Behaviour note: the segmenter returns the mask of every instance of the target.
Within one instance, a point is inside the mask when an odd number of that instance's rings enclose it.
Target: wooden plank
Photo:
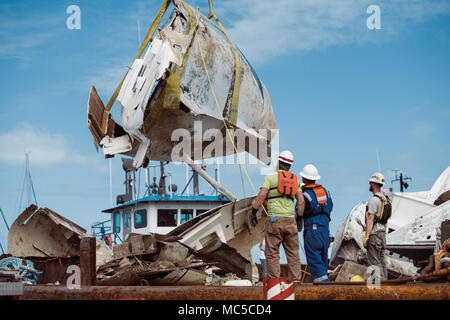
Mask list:
[[[96,285],[96,237],[83,237],[80,242],[80,266],[81,286],[89,286]]]

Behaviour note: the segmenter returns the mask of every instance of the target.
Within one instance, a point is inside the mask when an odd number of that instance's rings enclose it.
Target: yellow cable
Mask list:
[[[199,49],[202,61],[212,93],[219,113],[220,114],[225,128],[229,138],[230,138],[232,144],[238,159],[239,164],[244,171],[249,181],[254,192],[257,193],[252,181],[246,169],[241,160],[236,146],[232,137],[228,126],[221,112],[219,104],[212,84],[204,57],[199,40],[199,38],[197,32],[197,27],[195,27],[194,31],[196,36]],[[264,210],[267,216],[269,216],[269,215],[265,207],[263,205],[263,210]],[[260,231],[255,228],[258,232]]]
[[[306,274],[310,275],[310,273],[306,271],[308,266],[306,263],[305,270],[301,270],[303,273],[302,282],[303,284],[304,280]]]
[[[241,74],[240,67],[240,58],[238,53],[236,47],[223,26],[219,19],[213,11],[212,0],[209,0],[210,13],[208,15],[208,19],[214,18],[216,22],[223,32],[232,46],[235,63],[233,91],[233,94],[231,108],[229,114],[229,121],[233,127],[236,127],[239,101],[240,83],[240,78]]]
[[[162,4],[158,13],[148,31],[144,39],[134,60],[133,61],[141,57],[144,51],[151,39],[162,19],[170,4],[170,1],[164,0],[163,4]],[[105,107],[106,111],[110,111],[119,93],[123,83],[128,73],[128,70],[123,78]]]
[[[220,114],[225,127],[228,135],[232,143],[234,149],[238,158],[239,163],[243,168],[251,185],[254,192],[256,193],[256,190],[251,180],[245,167],[245,165],[242,165],[241,162],[236,145],[235,144],[229,131],[229,127],[227,125],[225,120],[222,115],[220,111],[220,107],[214,90],[212,84],[207,68],[206,63],[204,59],[203,52],[201,48],[199,40],[198,39],[197,32],[195,29],[195,34],[196,34],[200,52],[204,68],[213,94],[219,113]]]

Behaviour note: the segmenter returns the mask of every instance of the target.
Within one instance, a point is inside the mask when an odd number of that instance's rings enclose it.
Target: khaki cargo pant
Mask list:
[[[297,225],[295,218],[281,217],[276,217],[277,221],[273,222],[268,216],[266,224],[265,243],[266,241],[265,250],[268,278],[280,278],[280,256],[279,254],[280,244],[282,244],[286,254],[289,273],[290,277],[294,278],[294,280],[301,280],[301,266],[299,254],[299,243]]]
[[[367,256],[368,264],[372,266],[376,266],[380,268],[380,272],[381,280],[387,280],[387,270],[384,257],[384,253],[386,248],[386,232],[379,232],[370,235],[368,240],[367,247]]]

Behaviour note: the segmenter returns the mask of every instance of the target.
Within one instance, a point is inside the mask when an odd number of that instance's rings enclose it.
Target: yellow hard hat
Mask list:
[[[357,275],[353,276],[350,280],[350,282],[364,282],[364,280],[361,276]]]

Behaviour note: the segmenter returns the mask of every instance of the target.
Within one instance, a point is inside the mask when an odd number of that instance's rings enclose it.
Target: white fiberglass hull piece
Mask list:
[[[262,240],[264,233],[263,229],[265,224],[266,218],[261,209],[257,214],[258,222],[256,227],[249,227],[248,213],[251,209],[253,197],[243,199],[233,203],[229,203],[211,210],[187,222],[173,230],[167,235],[172,236],[177,236],[181,238],[179,241],[198,251],[209,246],[213,243],[219,241],[236,250],[235,254],[228,257],[231,263],[235,260],[243,264],[240,268],[244,271],[238,276],[257,282],[259,278],[258,270],[251,256],[251,249]]]
[[[388,232],[386,237],[387,245],[410,245],[433,244],[437,241],[436,229],[439,228],[442,222],[450,218],[450,202],[448,201],[438,206],[434,204],[437,198],[450,190],[450,167],[448,167],[439,177],[429,191],[416,192],[412,193],[394,193],[392,215],[388,223]],[[348,216],[341,224],[336,235],[331,252],[330,259],[330,266],[333,268],[344,261],[347,260],[358,262],[358,258],[365,254],[366,250],[362,244],[364,237],[364,233],[365,209],[368,202],[363,202],[354,207]],[[405,275],[413,275],[417,270],[412,263],[395,255],[390,254],[386,256],[386,261],[388,269],[394,270],[399,273]]]
[[[413,222],[405,225],[388,234],[387,237],[387,242],[393,244],[410,244],[433,243],[437,240],[436,233],[436,229],[440,228],[442,221],[450,219],[450,202],[448,201],[441,205],[433,208],[429,211],[424,213],[423,216],[419,217]]]

